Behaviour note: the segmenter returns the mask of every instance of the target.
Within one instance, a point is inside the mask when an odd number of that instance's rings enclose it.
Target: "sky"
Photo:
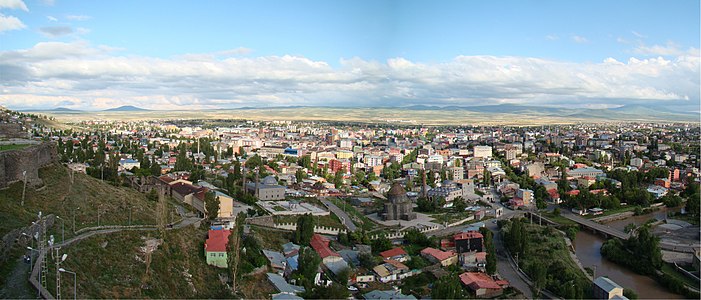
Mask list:
[[[290,106],[349,106],[478,105],[511,104],[598,108],[635,104],[698,111],[700,104],[700,9],[698,0],[536,1],[472,0],[450,1],[384,0],[262,1],[136,1],[0,0],[0,105],[15,109],[47,109],[62,107],[94,111],[128,104],[151,109],[195,109]]]

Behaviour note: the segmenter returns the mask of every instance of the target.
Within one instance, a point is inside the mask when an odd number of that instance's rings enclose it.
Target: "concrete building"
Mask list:
[[[595,168],[589,167],[582,167],[584,168],[580,168],[569,170],[567,173],[568,176],[576,178],[584,177],[586,176],[595,178],[604,174],[605,173],[601,170]]]
[[[516,197],[521,199],[523,201],[523,205],[530,205],[533,201],[534,200],[533,195],[533,191],[528,189],[519,189],[516,194]]]
[[[476,158],[488,158],[492,157],[492,147],[490,146],[474,146],[473,151],[473,156]]]
[[[483,242],[483,236],[480,232],[470,231],[468,232],[462,232],[454,235],[454,241],[456,250],[458,253],[469,252],[475,251],[480,252],[484,251]]]
[[[623,287],[622,287],[613,281],[608,278],[604,277],[598,277],[593,281],[592,290],[594,299],[628,299],[623,296]]]

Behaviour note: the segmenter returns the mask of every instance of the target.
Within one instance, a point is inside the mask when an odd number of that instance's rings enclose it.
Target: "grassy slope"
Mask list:
[[[66,239],[72,237],[72,213],[75,206],[76,230],[97,225],[97,208],[102,204],[103,212],[100,223],[105,225],[128,224],[129,206],[134,206],[132,213],[132,224],[155,224],[155,203],[150,201],[142,194],[132,189],[123,187],[116,187],[83,174],[75,174],[74,181],[71,186],[67,168],[56,164],[40,170],[39,174],[44,182],[44,186],[37,189],[27,187],[24,206],[20,206],[23,184],[18,182],[0,192],[0,237],[12,230],[27,226],[36,220],[37,213],[41,210],[43,214],[54,214],[66,219],[65,226],[65,233]],[[17,263],[16,259],[27,251],[15,245],[6,261],[0,259],[0,286],[5,285],[5,280]],[[55,235],[57,241],[61,240],[61,223],[59,219],[53,227],[48,229],[48,233]]]
[[[167,232],[164,241],[152,255],[149,273],[146,277],[145,255],[138,249],[145,245],[145,239],[154,237],[158,235],[156,231],[124,232],[92,237],[63,250],[68,254],[68,258],[61,266],[66,269],[78,272],[78,298],[226,298],[230,296],[228,290],[218,279],[218,273],[227,273],[227,269],[220,269],[209,266],[205,263],[203,244],[207,229],[190,227]],[[62,297],[73,297],[72,284],[72,276],[63,275]],[[49,291],[55,291],[55,266],[50,264]],[[186,273],[190,275],[192,285],[188,284]]]
[[[13,229],[27,226],[36,220],[36,215],[40,210],[44,214],[55,214],[66,220],[65,228],[66,238],[72,235],[72,216],[75,208],[76,230],[97,225],[97,215],[98,207],[102,208],[100,225],[127,225],[129,217],[129,206],[135,207],[132,211],[132,224],[155,224],[155,211],[156,203],[150,201],[142,194],[130,188],[114,186],[83,174],[75,173],[73,184],[71,184],[68,168],[58,165],[54,165],[40,170],[40,176],[44,182],[45,187],[35,189],[27,187],[24,206],[20,206],[23,186],[22,182],[18,182],[4,190],[0,191],[0,220],[0,237]],[[61,225],[60,220],[52,231],[61,234]]]

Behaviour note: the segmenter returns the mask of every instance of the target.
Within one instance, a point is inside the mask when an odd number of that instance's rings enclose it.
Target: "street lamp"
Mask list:
[[[63,268],[59,268],[59,272],[69,273],[73,275],[74,279],[74,300],[77,299],[77,277],[75,272],[70,271]]]

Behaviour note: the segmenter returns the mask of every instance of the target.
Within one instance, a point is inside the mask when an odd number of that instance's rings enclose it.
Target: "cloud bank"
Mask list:
[[[599,63],[574,63],[526,57],[498,56],[459,56],[447,61],[436,63],[415,62],[400,57],[381,62],[357,58],[341,59],[337,66],[303,57],[286,55],[252,57],[249,49],[241,48],[209,53],[184,54],[176,57],[166,58],[121,55],[118,49],[78,42],[42,42],[28,49],[0,52],[0,103],[11,108],[50,108],[61,106],[82,109],[101,109],[123,105],[134,105],[154,109],[229,108],[247,106],[307,105],[312,106],[398,106],[418,104],[443,105],[466,105],[512,103],[532,105],[567,105],[582,106],[602,104],[656,104],[680,101],[699,104],[700,60],[697,48],[686,51],[665,51],[651,47],[640,52],[674,56],[642,57],[619,61],[609,58]],[[46,34],[64,34],[65,30],[57,30]]]

